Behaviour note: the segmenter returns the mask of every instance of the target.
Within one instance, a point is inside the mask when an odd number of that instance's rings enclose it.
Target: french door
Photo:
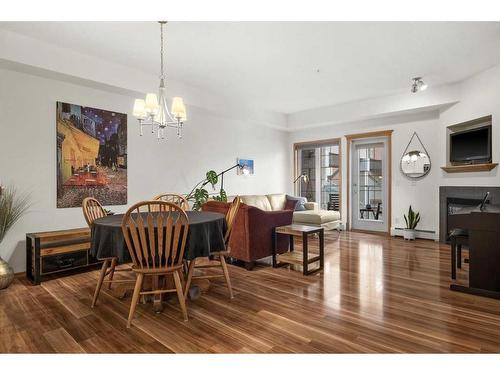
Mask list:
[[[352,229],[387,232],[388,228],[389,193],[388,163],[390,162],[388,156],[388,137],[380,137],[378,138],[367,138],[352,140],[351,147],[350,176],[351,186],[350,213]]]

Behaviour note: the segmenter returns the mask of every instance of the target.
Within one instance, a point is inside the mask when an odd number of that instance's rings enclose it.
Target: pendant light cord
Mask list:
[[[161,48],[160,52],[161,56],[160,58],[161,62],[161,67],[160,72],[161,72],[160,76],[163,80],[164,76],[164,42],[163,27],[165,22],[160,22],[161,34]]]

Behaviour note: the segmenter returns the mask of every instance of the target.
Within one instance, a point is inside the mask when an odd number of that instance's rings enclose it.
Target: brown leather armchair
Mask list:
[[[292,223],[293,212],[296,204],[296,200],[288,200],[285,205],[284,210],[268,211],[262,210],[256,207],[245,204],[241,204],[232,232],[229,244],[232,257],[245,262],[245,267],[250,271],[254,266],[256,260],[267,257],[272,255],[272,228],[279,226],[288,225]],[[210,211],[225,214],[229,207],[229,203],[214,201],[210,201],[205,203],[201,208],[205,211]],[[278,236],[278,253],[282,253],[288,250],[289,242],[288,236]]]

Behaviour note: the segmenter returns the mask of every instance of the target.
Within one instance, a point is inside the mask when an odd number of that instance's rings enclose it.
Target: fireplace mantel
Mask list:
[[[499,163],[485,163],[483,164],[476,164],[460,165],[441,167],[445,172],[450,173],[478,172],[489,171],[490,171],[499,165],[497,164]]]

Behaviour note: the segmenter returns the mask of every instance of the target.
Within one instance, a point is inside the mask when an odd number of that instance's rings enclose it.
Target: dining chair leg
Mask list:
[[[111,261],[109,277],[109,281],[111,281],[113,280],[115,270],[117,263],[117,259],[115,258],[114,257]],[[108,289],[111,290],[112,284],[113,283],[109,282],[108,285]]]
[[[131,303],[130,307],[128,320],[127,323],[127,328],[130,328],[132,319],[136,309],[142,287],[144,276],[144,274],[140,273],[137,276],[136,283],[135,285]]]
[[[102,286],[106,273],[108,266],[109,260],[104,260],[103,265],[102,265],[99,277],[94,294],[93,299],[91,306],[92,308],[94,307],[96,303]]]
[[[462,246],[463,245],[459,244],[457,246],[457,266],[459,269],[462,268]]]
[[[195,258],[190,261],[188,270],[187,279],[184,292],[184,298],[186,299],[188,295],[195,267],[196,259],[197,258]]]
[[[181,310],[182,310],[184,321],[188,321],[187,309],[186,308],[185,299],[183,291],[181,279],[179,273],[180,272],[176,270],[173,275],[178,298]]]
[[[227,285],[229,291],[230,299],[234,299],[229,273],[225,259],[225,257],[221,255],[220,258],[220,260],[222,268]]]

